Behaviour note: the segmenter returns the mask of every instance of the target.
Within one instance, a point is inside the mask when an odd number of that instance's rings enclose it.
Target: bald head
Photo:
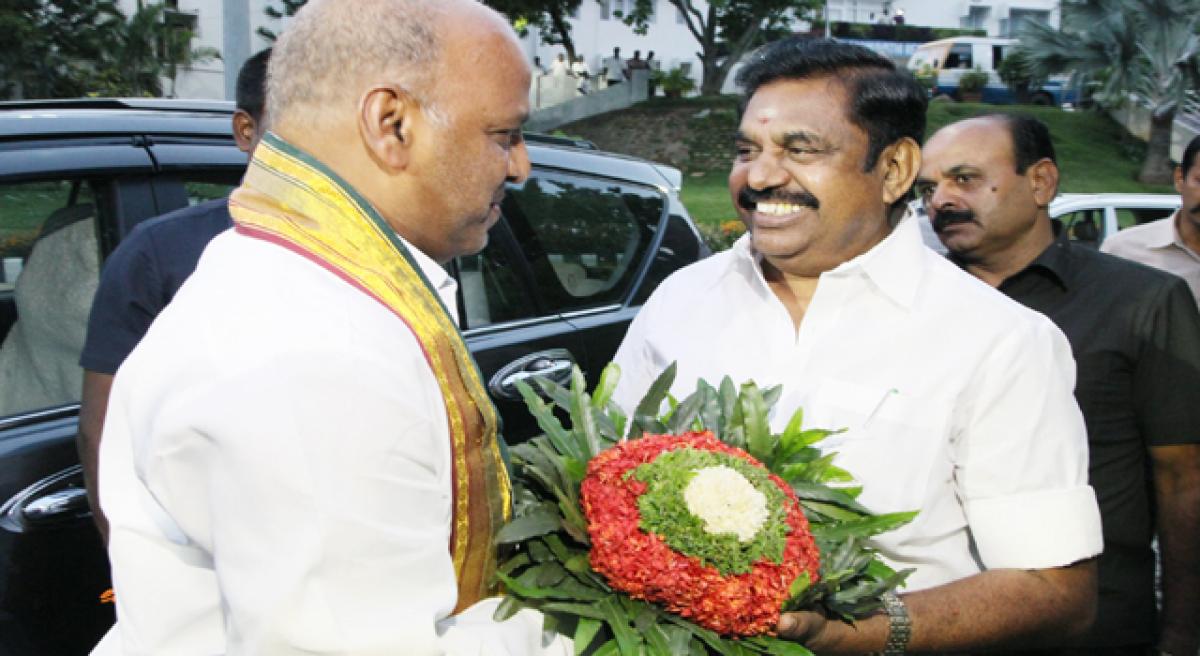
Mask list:
[[[478,36],[505,37],[517,49],[515,35],[500,14],[472,0],[312,0],[299,11],[274,48],[268,79],[268,113],[273,123],[290,123],[315,127],[357,105],[364,90],[381,81],[397,85],[438,118],[436,108],[440,87],[456,77],[438,75],[446,63],[446,55],[461,50],[463,40],[473,32]]]

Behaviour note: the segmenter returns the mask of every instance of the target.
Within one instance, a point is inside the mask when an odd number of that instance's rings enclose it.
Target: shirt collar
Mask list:
[[[453,319],[458,323],[457,302],[456,294],[457,290],[457,282],[442,265],[413,245],[397,233],[397,238],[401,241],[424,276],[440,298]]]
[[[821,278],[845,278],[857,275],[865,276],[883,294],[899,305],[907,309],[913,305],[919,288],[923,269],[921,261],[927,250],[922,241],[915,217],[906,214],[890,233],[881,242],[862,254],[822,274]],[[763,283],[763,288],[767,289],[763,277],[761,265],[762,256],[753,249],[750,235],[746,234],[736,242],[732,248],[736,261],[743,271],[750,272]]]
[[[1178,210],[1165,219],[1150,223],[1155,227],[1147,231],[1145,243],[1147,248],[1168,248],[1174,246],[1184,247],[1182,239],[1178,232],[1178,222],[1181,210]]]

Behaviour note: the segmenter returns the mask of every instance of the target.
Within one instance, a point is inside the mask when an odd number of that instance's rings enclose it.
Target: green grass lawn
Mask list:
[[[1049,125],[1054,140],[1062,175],[1061,192],[1134,192],[1175,193],[1170,186],[1143,185],[1135,180],[1145,146],[1108,117],[1094,112],[1065,112],[1056,108],[1024,106],[1018,110],[1035,116]],[[728,167],[713,164],[722,158],[716,152],[705,158],[696,158],[697,150],[726,147],[732,153],[730,137],[734,128],[728,110],[733,105],[723,98],[713,105],[725,111],[715,112],[696,128],[708,134],[693,136],[693,160],[707,159],[708,169],[685,170],[682,199],[692,217],[707,230],[715,229],[721,222],[736,218],[727,188]],[[969,103],[939,103],[930,104],[927,135],[951,122],[972,116],[1007,109],[997,106]]]

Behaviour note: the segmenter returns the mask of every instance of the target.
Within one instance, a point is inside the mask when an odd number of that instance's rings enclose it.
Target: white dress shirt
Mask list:
[[[541,614],[527,610],[503,624],[491,620],[497,599],[483,601],[452,617],[458,590],[448,545],[452,512],[451,448],[442,394],[413,334],[390,310],[315,263],[282,247],[230,231],[213,239],[193,274],[116,375],[101,446],[99,496],[111,526],[110,551],[119,624],[94,653],[163,654],[566,654],[569,641],[543,637]],[[410,247],[411,252],[452,313],[456,284],[438,264]]]
[[[660,371],[673,361],[679,363],[673,394],[682,399],[701,377],[716,386],[726,374],[737,384],[752,379],[761,387],[782,383],[784,392],[771,419],[774,430],[781,430],[797,407],[803,407],[805,427],[846,428],[848,432],[828,438],[822,447],[839,453],[834,462],[854,474],[865,487],[860,500],[875,512],[920,510],[915,521],[874,541],[892,566],[915,568],[908,590],[928,588],[992,568],[1034,569],[1061,566],[1096,555],[1101,549],[1100,519],[1093,492],[1087,483],[1087,447],[1084,423],[1073,397],[1074,364],[1067,340],[1049,320],[1004,297],[922,245],[917,223],[906,218],[876,248],[823,274],[798,330],[766,283],[747,234],[730,249],[676,272],[656,290],[634,321],[616,357],[623,374],[614,399],[631,410]]]

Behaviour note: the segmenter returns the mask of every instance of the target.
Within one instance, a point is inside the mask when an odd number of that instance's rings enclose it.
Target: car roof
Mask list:
[[[95,99],[44,100],[0,102],[0,142],[95,136],[135,135],[190,136],[232,140],[230,118],[235,109],[234,102],[214,100],[144,99],[99,98]],[[653,184],[667,191],[680,189],[683,177],[675,168],[624,155],[596,150],[592,142],[553,135],[526,134],[531,158],[536,165],[591,173],[602,176]]]
[[[1050,208],[1052,214],[1092,207],[1104,207],[1108,206],[1121,207],[1174,208],[1181,205],[1180,195],[1171,194],[1135,193],[1096,193],[1092,194],[1068,193],[1056,197],[1052,202]]]
[[[928,42],[921,44],[918,48],[941,46],[957,43],[976,44],[1010,45],[1018,42],[1017,39],[994,37],[964,36],[950,37]]]

